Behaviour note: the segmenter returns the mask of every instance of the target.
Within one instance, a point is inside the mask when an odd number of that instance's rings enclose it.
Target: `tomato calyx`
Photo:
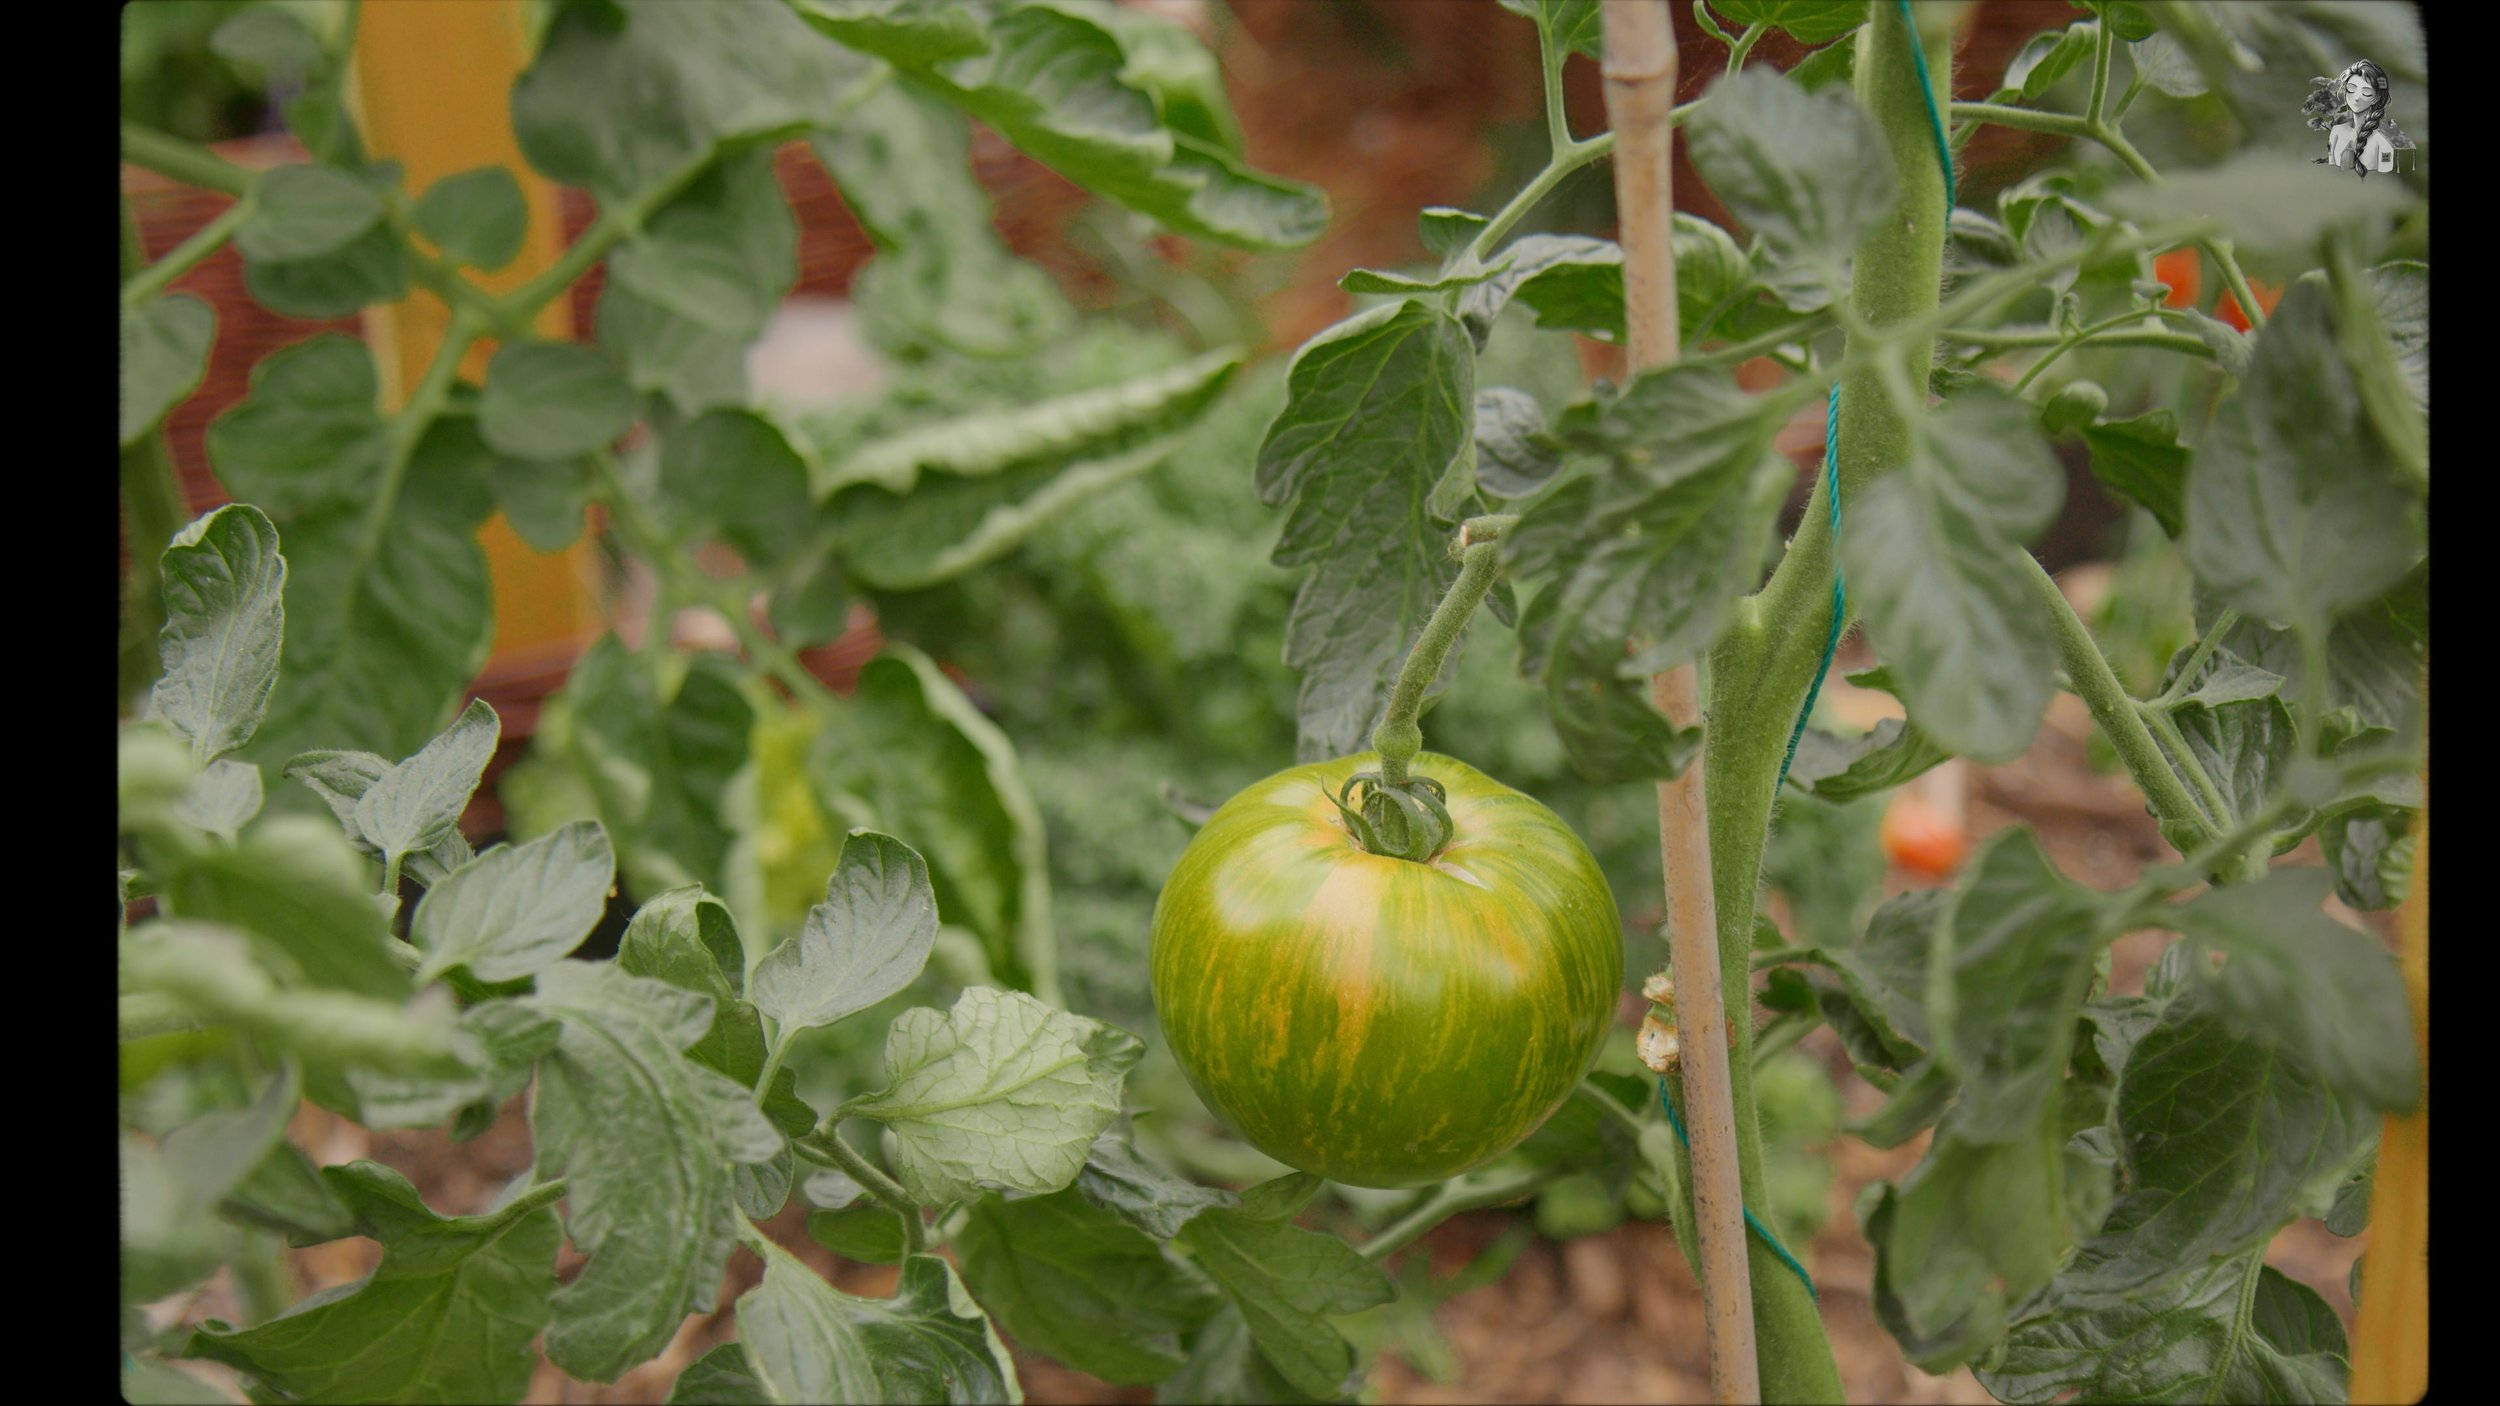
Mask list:
[[[1411,774],[1401,783],[1388,782],[1378,770],[1354,773],[1331,799],[1356,843],[1369,853],[1424,863],[1434,858],[1453,836],[1454,826],[1446,806],[1447,793],[1442,784],[1427,777]]]

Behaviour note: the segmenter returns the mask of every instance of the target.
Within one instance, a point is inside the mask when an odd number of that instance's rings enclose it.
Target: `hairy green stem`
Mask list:
[[[2214,259],[2251,330],[2263,328],[2269,315],[2259,302],[2236,258],[2236,247],[2228,238],[2206,237],[2197,241],[2200,247]]]
[[[2116,27],[2105,19],[2097,26],[2092,81],[2085,116],[2087,122],[2097,129],[2105,124],[2105,112],[2112,53],[2116,39]]]
[[[865,1192],[899,1216],[903,1224],[906,1255],[922,1253],[926,1242],[920,1207],[899,1184],[843,1141],[830,1120],[794,1144],[798,1150],[835,1165],[860,1185]]]
[[[2216,355],[2206,343],[2190,334],[2145,330],[2102,332],[2083,337],[2053,331],[2031,332],[2008,332],[1955,328],[1944,331],[1941,338],[1993,350],[2018,349],[2032,347],[2054,348],[2054,353],[2041,364],[2067,351],[2085,347],[2120,347],[2162,350],[2214,360]]]
[[[1500,568],[1498,540],[1479,540],[1463,549],[1461,571],[1426,622],[1395,680],[1384,717],[1374,730],[1371,741],[1379,759],[1382,780],[1391,787],[1406,785],[1410,766],[1423,741],[1418,720],[1426,692],[1439,675],[1453,645],[1463,633],[1497,577]]]
[[[651,216],[671,202],[709,168],[714,157],[707,156],[676,171],[634,201],[603,211],[551,266],[516,289],[491,301],[500,307],[505,324],[526,326],[543,306],[564,293],[616,244],[638,232]]]
[[[1967,101],[1951,103],[1948,116],[1975,125],[1984,124],[2072,137],[2089,135],[2088,125],[2083,118],[2073,114],[2043,111],[1990,102]]]
[[[797,1029],[793,1027],[776,1032],[753,1090],[755,1102],[761,1107],[767,1100],[775,1079],[781,1070],[794,1043]]]
[[[122,590],[122,631],[117,671],[119,706],[135,709],[140,695],[156,680],[161,666],[159,637],[165,620],[161,575],[161,554],[187,520],[187,505],[160,427],[121,451],[119,477],[124,537],[129,559]],[[131,273],[144,257],[137,228],[124,201],[122,213],[122,259],[124,275]]]
[[[1562,68],[1568,57],[1568,50],[1558,51],[1550,41],[1546,25],[1537,24],[1542,65],[1544,112],[1549,142],[1549,153],[1563,152],[1574,145],[1565,110]]]
[[[122,159],[176,181],[241,197],[257,179],[257,174],[198,145],[127,121],[121,125],[120,152]]]
[[[795,653],[753,623],[744,585],[737,581],[716,581],[703,575],[627,487],[611,452],[592,455],[594,496],[609,510],[610,522],[629,550],[659,576],[660,600],[645,638],[645,650],[665,650],[668,624],[668,604],[702,604],[722,614],[750,658],[800,699],[821,707],[839,702],[828,687],[808,670]]]
[[[146,303],[225,244],[254,211],[256,202],[248,191],[159,260],[126,279],[119,296],[123,309],[134,309]]]
[[[388,451],[381,480],[365,510],[357,560],[368,562],[379,560],[389,532],[396,503],[422,439],[447,406],[462,359],[481,331],[467,315],[455,309],[444,335],[420,382],[388,423]],[[324,604],[343,620],[351,620],[366,573],[351,574],[335,602]]]
[[[1906,458],[1912,429],[1885,387],[1884,363],[1908,357],[1907,379],[1922,386],[1930,373],[1933,329],[1944,325],[1940,303],[1945,216],[1944,185],[1913,45],[1922,45],[1941,94],[1951,83],[1951,13],[1930,12],[1931,31],[1914,34],[1894,5],[1877,4],[1858,36],[1854,85],[1890,148],[1900,178],[1896,204],[1859,242],[1847,314],[1851,346],[1840,362],[1839,467],[1844,494],[1854,493]],[[1749,991],[1758,885],[1786,736],[1815,674],[1830,625],[1832,553],[1826,486],[1819,475],[1798,531],[1764,592],[1742,603],[1737,622],[1711,654],[1712,693],[1705,756],[1711,777],[1711,843],[1723,984],[1731,992]],[[1757,1237],[1749,1237],[1764,1396],[1769,1401],[1840,1400],[1839,1376],[1811,1294]],[[1769,1204],[1753,1085],[1751,1021],[1731,1020],[1731,1070],[1739,1111],[1739,1158],[1747,1204]],[[2032,273],[2019,281],[1978,279],[1956,294],[1957,312],[2031,285]],[[1806,385],[1800,401],[1820,391]]]
[[[1752,49],[1770,28],[1767,22],[1758,21],[1748,26],[1730,47],[1725,73],[1730,76],[1740,72]]]
[[[1954,119],[2095,141],[2116,156],[2135,176],[2151,185],[2159,181],[2158,173],[2124,135],[2108,122],[2096,122],[2075,114],[2040,111],[1992,102],[1954,102],[1948,114]]]
[[[2217,832],[2188,791],[2098,645],[2052,577],[2035,560],[2025,556],[2033,586],[2052,618],[2062,659],[2069,680],[2141,789],[2163,818],[2193,826],[2200,837],[2209,838]]]
[[[2148,728],[2167,750],[2177,771],[2199,799],[2215,831],[2226,829],[2234,822],[2234,809],[2201,762],[2190,749],[2169,710],[2136,703],[2134,708],[2144,719]]]
[[[2201,636],[2173,681],[2149,706],[2166,709],[2176,704],[2193,690],[2197,676],[2221,642],[2241,620],[2237,607],[2225,607]]]
[[[1476,1182],[1464,1177],[1443,1183],[1428,1198],[1359,1247],[1361,1256],[1376,1263],[1417,1240],[1444,1221],[1466,1211],[1497,1205],[1525,1196],[1558,1174],[1552,1168],[1539,1168],[1495,1180]]]
[[[2108,114],[2107,120],[2113,125],[2120,121],[2147,84],[2146,76],[2141,65],[2137,65],[2132,79]]]

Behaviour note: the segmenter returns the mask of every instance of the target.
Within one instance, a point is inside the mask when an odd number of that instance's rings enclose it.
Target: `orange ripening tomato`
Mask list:
[[[1879,835],[1883,851],[1890,865],[1927,878],[1947,878],[1959,868],[1968,850],[1968,835],[1963,827],[1931,801],[1911,790],[1895,794],[1881,821]]]
[[[2196,305],[2200,289],[2201,263],[2198,251],[2192,248],[2178,248],[2163,253],[2154,260],[2155,279],[2167,285],[2170,290],[2165,299],[2165,306],[2172,308],[2190,308]]]
[[[2233,293],[2225,292],[2216,310],[2216,318],[2243,333],[2251,331],[2251,324]],[[2270,316],[2281,298],[2282,289],[2251,279],[2250,286],[2258,304],[2265,314]]]

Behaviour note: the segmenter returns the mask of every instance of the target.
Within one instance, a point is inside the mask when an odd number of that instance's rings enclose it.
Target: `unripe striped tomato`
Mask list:
[[[1452,1177],[1513,1147],[1551,1115],[1591,1065],[1613,1019],[1624,974],[1620,915],[1593,856],[1563,822],[1540,803],[1447,756],[1420,754],[1412,770],[1445,786],[1454,837],[1427,863],[1366,853],[1344,826],[1332,798],[1353,774],[1377,766],[1369,753],[1287,769],[1240,792],[1209,817],[1165,884],[1153,920],[1150,966],[1155,1006],[1170,1049],[1207,1106],[1257,1148],[1294,1167],[1354,1186],[1410,1187]]]

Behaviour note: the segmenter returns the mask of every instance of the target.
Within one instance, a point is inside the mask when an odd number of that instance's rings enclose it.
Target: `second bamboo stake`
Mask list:
[[[1713,1398],[1723,1404],[1761,1399],[1712,876],[1703,757],[1697,750],[1681,775],[1658,786],[1669,947],[1675,977],[1695,1224]],[[1631,372],[1672,363],[1679,354],[1672,232],[1671,124],[1678,59],[1666,0],[1607,0],[1603,8],[1606,109],[1616,138],[1615,171]],[[1694,666],[1687,662],[1652,679],[1653,702],[1680,729],[1698,725],[1701,711]]]

